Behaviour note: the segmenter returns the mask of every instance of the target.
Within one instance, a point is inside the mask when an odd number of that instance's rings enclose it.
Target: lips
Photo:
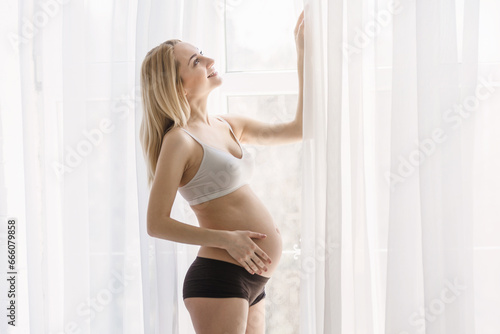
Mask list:
[[[207,78],[210,78],[218,74],[218,72],[214,70]]]

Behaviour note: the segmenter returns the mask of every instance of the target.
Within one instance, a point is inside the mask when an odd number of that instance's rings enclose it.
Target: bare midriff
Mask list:
[[[191,206],[197,217],[200,227],[221,230],[246,230],[266,234],[267,237],[263,239],[251,239],[271,258],[272,264],[266,264],[268,271],[262,271],[261,276],[271,277],[279,262],[282,251],[282,240],[279,230],[276,226],[270,213],[261,200],[255,194],[249,185],[246,184],[229,194],[206,202]],[[225,249],[203,246],[201,246],[197,256],[221,260],[240,265]]]

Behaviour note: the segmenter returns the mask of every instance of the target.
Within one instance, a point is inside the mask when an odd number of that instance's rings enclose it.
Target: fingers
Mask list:
[[[304,27],[305,26],[303,21],[300,25],[297,32],[296,31],[296,35],[303,35]]]
[[[297,31],[300,25],[303,21],[304,14],[304,10],[303,10],[300,15],[297,21],[295,29],[295,33]]]
[[[267,237],[268,236],[262,233],[254,232],[249,232],[249,237],[252,238],[257,238],[262,239]]]
[[[250,258],[244,262],[246,270],[253,274],[255,273],[262,274],[262,271],[266,271],[268,270],[264,263],[262,261],[258,256],[253,256],[255,257]]]
[[[251,274],[252,274],[253,276],[254,272],[247,263],[246,261],[242,261],[244,262],[240,262],[245,269]]]
[[[262,274],[262,270],[267,271],[268,269],[264,261],[270,264],[271,260],[267,254],[260,249],[261,248],[256,247],[252,255],[248,255],[250,256],[246,259],[241,259],[240,263],[244,266],[246,270],[253,274],[255,273]]]
[[[253,259],[250,259],[246,261],[246,264],[250,267],[252,271],[249,273],[253,274],[256,273],[261,274],[261,270],[259,269],[258,268],[256,264],[251,260]]]
[[[304,17],[304,8],[299,16],[298,21],[298,22],[302,21],[302,20]]]
[[[257,247],[256,251],[255,249],[255,254],[257,255],[267,263],[271,264],[271,260],[269,256],[263,251],[259,248]]]
[[[256,254],[266,262],[269,263],[271,263],[271,261],[270,257],[257,246],[256,245],[255,254]],[[261,233],[255,232],[249,232],[249,237],[252,238],[264,238],[268,236],[266,235]]]
[[[265,271],[267,271],[267,267],[266,266],[259,257],[256,256],[255,258],[252,258],[253,262],[260,268],[261,268]],[[259,274],[261,274],[261,272],[259,269]]]

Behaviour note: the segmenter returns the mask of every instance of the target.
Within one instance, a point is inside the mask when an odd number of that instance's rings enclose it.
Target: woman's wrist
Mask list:
[[[303,54],[301,55],[298,54],[297,57],[297,69],[301,71],[303,70],[304,62],[304,58]]]
[[[297,50],[297,62],[303,62],[304,58],[304,50]]]
[[[304,60],[303,56],[298,56],[297,59],[297,70],[300,82],[303,78],[304,66]]]
[[[232,231],[222,230],[211,230],[213,235],[213,247],[224,249],[226,249],[229,241],[230,233]]]

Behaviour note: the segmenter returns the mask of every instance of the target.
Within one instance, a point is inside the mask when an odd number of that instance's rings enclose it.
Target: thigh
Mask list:
[[[265,299],[263,299],[254,305],[249,307],[248,315],[247,326],[245,334],[265,334]]]
[[[192,297],[184,299],[184,303],[190,314],[195,330],[197,334],[241,334],[245,333],[249,308],[247,300],[242,298],[208,298]]]

